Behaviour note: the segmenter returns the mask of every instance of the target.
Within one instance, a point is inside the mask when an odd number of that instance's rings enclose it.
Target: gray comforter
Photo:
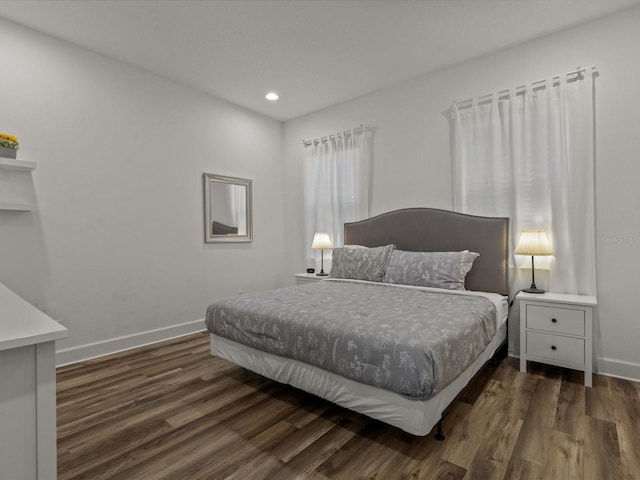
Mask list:
[[[496,330],[496,308],[492,301],[483,297],[434,292],[379,283],[366,283],[330,280],[274,290],[241,295],[213,302],[207,309],[206,324],[210,332],[259,350],[305,362],[356,381],[392,391],[412,399],[427,399],[439,392],[468,367],[489,343]]]

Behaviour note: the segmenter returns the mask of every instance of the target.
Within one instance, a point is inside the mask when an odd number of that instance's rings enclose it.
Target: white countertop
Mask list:
[[[68,333],[66,328],[24,300],[0,282],[0,351],[57,340],[67,337]]]

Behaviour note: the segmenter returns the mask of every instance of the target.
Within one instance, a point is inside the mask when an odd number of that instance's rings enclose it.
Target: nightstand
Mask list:
[[[296,284],[297,285],[299,285],[314,282],[323,280],[329,277],[325,276],[317,276],[314,272],[313,274],[307,273],[298,273],[300,274],[295,274]]]
[[[526,372],[527,360],[583,371],[585,386],[592,387],[592,322],[593,310],[597,305],[597,299],[592,296],[561,294],[547,292],[543,294],[533,294],[522,292],[516,296],[520,303],[520,372]]]

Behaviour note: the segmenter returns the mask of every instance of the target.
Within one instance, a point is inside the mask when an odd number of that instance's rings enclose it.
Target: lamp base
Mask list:
[[[321,272],[316,274],[316,276],[328,276],[330,275],[322,271]]]
[[[529,288],[521,290],[526,293],[538,294],[542,294],[546,292],[545,291],[541,289],[535,288]]]

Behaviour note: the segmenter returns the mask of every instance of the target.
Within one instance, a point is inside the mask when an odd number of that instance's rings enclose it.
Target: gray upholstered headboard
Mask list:
[[[468,290],[492,292],[508,295],[508,246],[509,218],[474,216],[450,211],[426,208],[409,208],[389,212],[358,222],[344,224],[345,243],[372,247],[393,244],[400,250],[413,251],[453,251],[470,250],[480,254],[466,278],[465,285]]]

